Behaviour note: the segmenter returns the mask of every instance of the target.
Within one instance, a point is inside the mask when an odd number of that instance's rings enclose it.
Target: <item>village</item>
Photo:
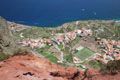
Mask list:
[[[100,61],[106,64],[107,62],[113,60],[111,61],[116,60],[120,60],[120,41],[110,40],[103,39],[97,38],[96,40],[100,46],[101,46],[102,50],[103,53],[101,54],[97,54],[95,58],[97,61]]]
[[[89,30],[87,30],[84,28],[81,29],[83,30],[76,30],[75,32],[71,32],[65,33],[54,34],[52,39],[45,39],[41,38],[35,39],[26,39],[18,43],[22,44],[22,46],[30,46],[32,49],[37,48],[41,48],[46,46],[44,45],[52,45],[54,43],[58,45],[63,45],[65,47],[68,42],[74,40],[78,37],[92,36],[92,32],[89,28]],[[25,38],[24,37],[21,33],[20,36],[21,38]]]
[[[77,66],[82,66],[82,69],[84,69],[88,67],[82,63],[87,62],[89,62],[93,60],[104,63],[102,64],[107,64],[109,61],[114,60],[120,60],[120,41],[111,40],[97,37],[98,38],[95,38],[96,45],[100,46],[102,53],[95,51],[89,47],[85,46],[82,46],[80,43],[79,46],[74,49],[70,49],[72,48],[68,45],[71,41],[75,41],[78,38],[85,41],[89,38],[86,37],[90,37],[93,36],[93,32],[92,29],[88,29],[84,27],[80,28],[82,29],[76,29],[73,31],[62,33],[55,33],[51,34],[52,38],[49,38],[49,39],[41,37],[37,38],[25,38],[24,34],[22,31],[20,34],[19,33],[20,39],[18,43],[21,45],[25,47],[29,47],[32,50],[41,50],[45,48],[47,49],[45,51],[49,53],[43,52],[39,54],[46,55],[51,55],[55,58],[57,58],[55,62],[59,63],[63,63],[68,60],[64,58],[66,54],[63,50],[65,50],[67,46],[68,48],[69,46],[69,50],[71,54],[72,52],[72,59],[73,63],[66,62],[66,64],[74,65],[75,64]],[[12,26],[10,26],[12,31],[15,32],[19,32],[25,29],[29,29],[30,27],[19,24],[17,24],[13,22],[7,22]],[[99,33],[104,32],[103,28],[98,28],[98,30],[96,34],[101,34]],[[92,25],[99,26],[99,24],[95,23],[92,23],[85,25],[89,27]],[[80,24],[79,23],[77,20],[76,25]],[[57,56],[53,55],[56,53]],[[48,52],[49,50],[51,53]],[[53,51],[56,50],[55,52]],[[54,49],[51,49],[52,48]]]
[[[80,30],[75,30],[74,32],[70,32],[64,33],[53,34],[53,38],[51,39],[40,38],[34,39],[29,39],[31,38],[24,39],[24,38],[23,34],[21,32],[20,37],[23,38],[19,43],[20,44],[23,46],[28,47],[29,47],[34,50],[35,49],[43,48],[48,45],[51,46],[55,46],[58,51],[60,51],[61,55],[59,56],[60,58],[60,60],[56,62],[61,63],[63,63],[64,59],[63,60],[64,54],[61,50],[61,49],[58,48],[59,45],[62,45],[63,47],[63,48],[67,46],[67,42],[68,43],[73,40],[74,40],[78,37],[81,37],[92,36],[92,30],[83,28]],[[77,59],[77,63],[80,63],[81,62],[80,59],[76,58],[78,57],[73,56],[73,61],[75,64]]]

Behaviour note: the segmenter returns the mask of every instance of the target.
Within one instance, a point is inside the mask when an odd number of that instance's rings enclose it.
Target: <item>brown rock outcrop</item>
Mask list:
[[[6,20],[1,17],[0,18],[0,54],[4,53],[12,55],[10,54],[14,53],[14,51],[16,48],[15,40],[12,36],[12,34],[9,26]]]
[[[97,70],[91,69],[86,72],[86,73],[82,71],[80,71],[77,69],[70,67],[66,68],[66,70],[63,66],[59,66],[56,64],[54,64],[43,58],[39,58],[35,56],[28,56],[18,55],[20,56],[16,56],[9,58],[9,59],[2,62],[0,62],[0,80],[119,80],[120,78],[119,79],[120,74],[114,75],[115,76],[108,75],[104,75],[104,76],[99,73],[99,70]]]

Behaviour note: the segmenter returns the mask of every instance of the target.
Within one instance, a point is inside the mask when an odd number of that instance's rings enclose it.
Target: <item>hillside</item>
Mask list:
[[[25,29],[19,30],[17,30],[21,28],[20,25],[22,24],[17,24],[15,28],[14,26],[14,38],[15,36],[18,40],[18,45],[21,45],[30,49],[34,51],[43,57],[44,57],[51,61],[51,62],[66,66],[71,66],[76,67],[80,69],[82,69],[82,66],[86,66],[88,68],[99,68],[100,66],[99,62],[96,62],[96,60],[94,58],[96,54],[96,53],[103,54],[104,52],[103,53],[104,48],[101,47],[104,45],[99,45],[97,41],[95,40],[99,38],[102,42],[103,39],[108,42],[113,41],[118,41],[119,44],[120,36],[119,38],[120,32],[119,33],[120,27],[120,23],[113,20],[107,20],[109,21],[101,20],[89,20],[87,21],[77,21],[69,23],[66,23],[58,27],[54,28],[41,27],[37,27],[33,26],[28,28],[25,24],[21,26],[26,28]],[[77,56],[77,60],[82,59],[82,61],[78,61],[81,63],[79,64],[74,64],[74,62],[73,57],[75,60]],[[85,48],[84,49],[80,51],[76,49],[81,47]],[[10,23],[13,25],[15,25],[15,23]],[[94,56],[90,59],[88,58],[92,56]],[[78,57],[78,56],[75,55],[83,55]],[[89,52],[91,53],[89,56]],[[80,33],[81,32],[83,33]]]
[[[100,20],[80,21],[68,23],[66,23],[59,27],[53,28],[47,28],[28,26],[11,22],[9,22],[4,19],[0,17],[0,79],[3,80],[57,80],[118,80],[120,75],[119,73],[120,49],[120,36],[119,38],[120,32],[119,33],[120,27],[120,23],[113,20],[108,21]],[[103,70],[102,73],[99,71]]]
[[[13,55],[14,51],[15,53],[15,48],[17,50],[18,47],[16,45],[15,39],[13,38],[12,33],[10,27],[7,22],[6,20],[1,17],[0,18],[0,60],[4,59],[5,58],[9,57],[9,55]]]
[[[50,62],[47,60],[43,58],[39,58],[35,56],[26,56],[20,55],[22,56],[15,56],[9,59],[2,62],[0,62],[0,79],[3,80],[119,80],[119,78],[120,74],[114,75],[115,76],[111,75],[106,75],[104,76],[99,73],[99,70],[97,70],[91,69],[86,72],[82,71],[79,70],[71,67],[65,68],[63,66],[59,66]]]

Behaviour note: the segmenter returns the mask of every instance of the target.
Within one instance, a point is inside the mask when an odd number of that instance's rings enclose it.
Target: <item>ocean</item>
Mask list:
[[[54,27],[59,26],[67,22],[75,21],[80,20],[97,20],[95,19],[104,20],[109,20],[111,19],[120,20],[120,0],[0,0],[0,15],[9,21],[13,21],[18,23],[32,26],[49,27]]]

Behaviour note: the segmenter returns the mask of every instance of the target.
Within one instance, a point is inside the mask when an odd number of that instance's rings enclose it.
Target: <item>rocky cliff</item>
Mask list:
[[[7,54],[13,54],[15,49],[16,49],[15,40],[13,39],[11,31],[9,26],[6,20],[1,17],[0,18],[0,54],[4,53]]]

